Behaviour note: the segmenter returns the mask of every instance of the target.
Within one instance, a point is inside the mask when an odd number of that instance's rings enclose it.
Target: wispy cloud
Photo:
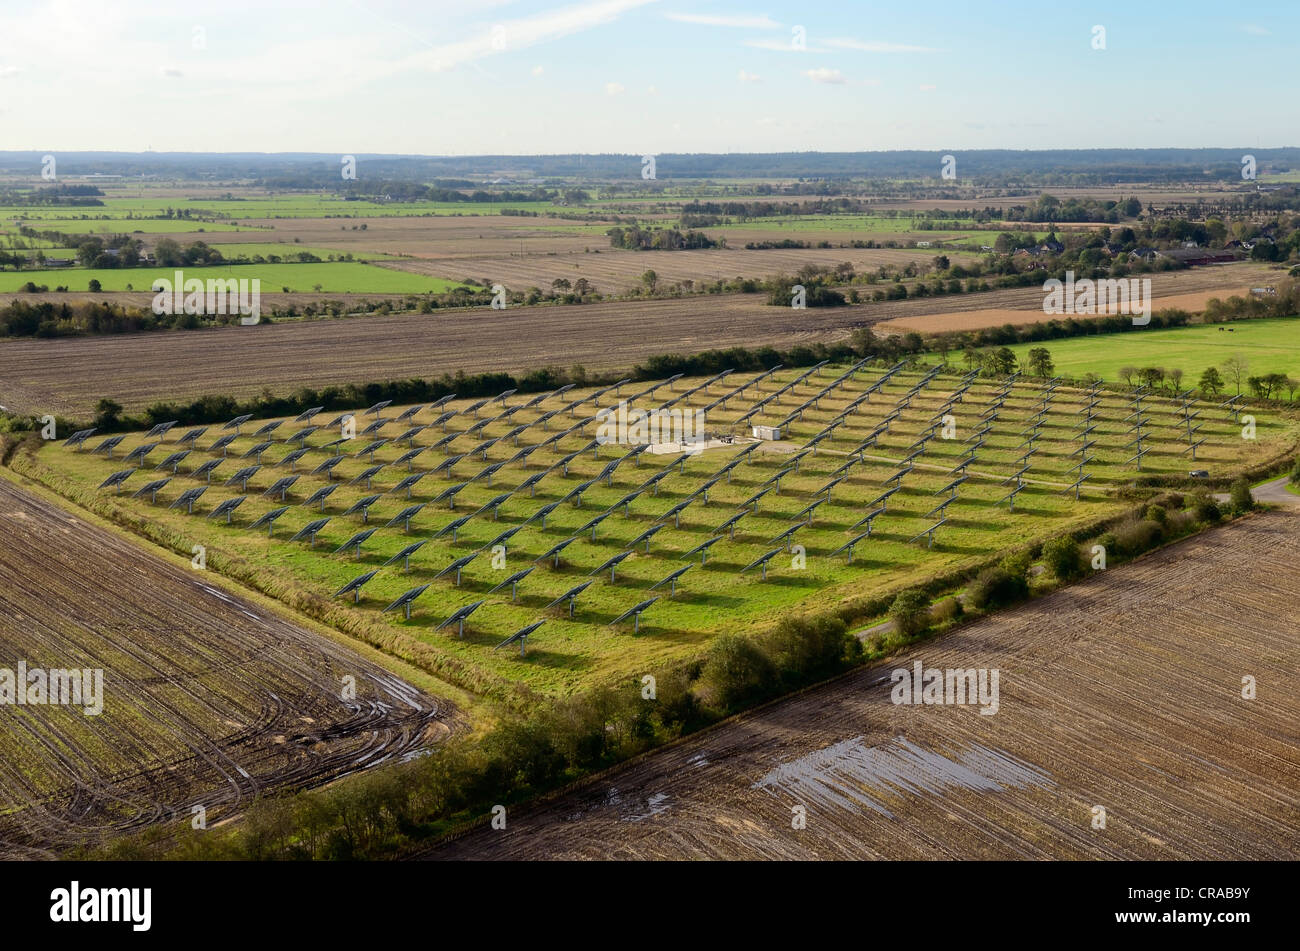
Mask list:
[[[739,72],[739,80],[743,82],[749,82],[749,83],[761,81],[761,77],[757,74],[749,73],[742,68]]]
[[[765,39],[753,39],[744,41],[743,45],[750,48],[782,52],[797,52],[801,53],[812,52],[826,52],[824,50],[808,46],[796,46],[789,40]]]
[[[823,41],[827,46],[835,48],[866,52],[883,53],[927,53],[942,52],[937,48],[880,41],[864,41],[853,38],[835,38]]]
[[[415,68],[445,71],[496,53],[521,50],[611,23],[627,12],[654,2],[656,0],[597,0],[498,23],[478,35],[455,43],[440,45],[409,57],[403,65]]]
[[[617,96],[625,92],[626,88],[623,84],[616,82],[607,82],[605,85],[605,91],[607,96]]]
[[[1242,26],[1242,31],[1248,34],[1262,36],[1271,35],[1270,31],[1256,24],[1247,24]]]
[[[741,28],[764,29],[779,29],[782,25],[765,14],[759,15],[712,15],[669,12],[665,15],[669,20],[697,25]]]
[[[818,68],[805,71],[804,75],[816,82],[826,84],[846,84],[847,80],[839,70],[827,68]]]

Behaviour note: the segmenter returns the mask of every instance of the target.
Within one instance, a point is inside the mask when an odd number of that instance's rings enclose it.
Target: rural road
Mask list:
[[[1264,503],[1288,507],[1295,507],[1300,506],[1300,496],[1290,492],[1285,488],[1290,478],[1285,476],[1256,486],[1251,490],[1252,498],[1258,503]],[[1230,495],[1226,493],[1216,493],[1214,497],[1216,501],[1225,502],[1230,501]]]

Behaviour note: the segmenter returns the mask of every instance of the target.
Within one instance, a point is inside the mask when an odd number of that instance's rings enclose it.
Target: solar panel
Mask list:
[[[319,503],[321,512],[323,511],[325,499],[335,491],[338,486],[331,484],[318,489],[313,493],[301,504],[308,507],[313,504]]]
[[[440,579],[446,575],[454,572],[455,576],[455,585],[460,586],[463,569],[466,567],[479,555],[477,551],[457,559],[456,559],[434,576],[435,580]]]
[[[740,507],[751,511],[756,510],[758,501],[773,490],[769,486],[756,493],[740,504]]]
[[[214,459],[205,462],[190,473],[190,476],[196,479],[202,477],[210,484],[212,474],[222,463],[224,459]]]
[[[194,503],[205,493],[207,486],[189,489],[182,493],[168,508],[174,508],[185,507],[188,513],[192,514]]]
[[[325,475],[325,478],[333,482],[334,476],[334,470],[343,460],[343,456],[331,456],[311,471],[311,475]]]
[[[377,502],[382,497],[376,494],[363,497],[354,503],[342,513],[344,516],[360,512],[363,516],[363,524],[368,523],[368,508]]]
[[[309,422],[318,414],[324,411],[324,406],[317,406],[308,409],[299,414],[292,422]]]
[[[576,530],[575,535],[580,535],[590,529],[592,534],[592,542],[596,542],[596,528],[606,519],[612,514],[612,509],[604,512],[594,517],[582,526]]]
[[[831,553],[829,557],[834,557],[841,553],[846,553],[846,564],[852,564],[854,547],[870,536],[870,530],[866,532],[858,535],[852,538],[846,543]]]
[[[174,475],[176,474],[180,463],[190,454],[190,450],[181,450],[171,454],[155,466],[155,471],[170,467]]]
[[[934,534],[937,529],[947,522],[948,518],[942,518],[929,528],[912,537],[909,541],[915,541],[923,537],[928,538],[927,548],[933,548]]]
[[[177,441],[177,445],[193,444],[201,436],[206,432],[208,427],[199,427],[188,431]]]
[[[709,548],[720,540],[723,536],[717,535],[696,546],[682,555],[683,558],[691,558],[696,554],[701,554],[701,565],[706,564]]]
[[[170,482],[170,477],[149,482],[133,493],[132,498],[138,498],[148,493],[151,503],[156,503],[157,492]]]
[[[426,503],[420,503],[405,508],[388,522],[384,527],[392,527],[400,523],[403,525],[403,530],[409,532],[410,528],[410,520],[422,510]]]
[[[766,579],[767,564],[775,556],[782,553],[783,549],[779,548],[770,551],[741,569],[741,573],[743,573],[757,567],[762,568],[762,580]]]
[[[639,633],[639,618],[642,613],[659,600],[659,596],[641,602],[636,605],[613,620],[609,626],[616,626],[631,617],[634,621],[634,633]]]
[[[573,536],[557,544],[534,560],[535,563],[543,561],[547,559],[553,559],[553,566],[558,569],[561,552],[569,545],[577,539],[577,536]]]
[[[506,530],[485,545],[485,548],[490,550],[494,549],[499,545],[504,545],[524,526],[520,525]]]
[[[264,425],[253,434],[254,438],[268,435],[281,426],[283,422],[282,420],[275,420]]]
[[[245,414],[236,417],[223,425],[222,430],[234,428],[238,434],[243,424],[252,419],[253,414]]]
[[[224,458],[228,447],[232,444],[236,437],[234,434],[229,434],[219,438],[207,450],[210,454],[221,450]]]
[[[284,506],[279,508],[271,510],[265,513],[248,526],[251,528],[258,528],[265,524],[268,528],[268,537],[272,536],[274,529],[274,522],[286,512],[288,511],[288,506]]]
[[[458,530],[464,526],[473,517],[470,515],[466,515],[449,523],[436,533],[432,538],[437,539],[449,534],[452,535],[453,544],[455,543]]]
[[[425,451],[426,447],[413,447],[394,461],[393,465],[407,464],[409,472],[413,470],[413,460]]]
[[[451,456],[449,456],[435,468],[431,470],[431,474],[436,474],[444,471],[451,475],[452,467],[466,457],[464,453]]]
[[[427,583],[410,589],[405,592],[381,611],[381,613],[387,613],[402,607],[406,619],[409,620],[411,615],[411,606],[415,599],[419,597],[429,586]]]
[[[511,601],[514,602],[517,598],[517,592],[518,584],[534,570],[533,565],[513,574],[486,592],[490,594],[509,586],[512,592]]]
[[[466,619],[481,606],[486,602],[483,600],[479,600],[458,609],[450,616],[435,628],[435,630],[440,630],[454,623],[458,625],[458,636],[463,638],[464,634],[464,624]]]
[[[320,428],[316,426],[308,426],[295,433],[286,440],[286,443],[291,445],[296,442],[301,444],[311,435]]]
[[[800,529],[805,527],[803,523],[799,522],[781,532],[777,536],[770,540],[769,544],[778,544],[782,545],[783,550],[789,551],[793,535]]]
[[[650,553],[650,541],[654,535],[666,526],[662,523],[651,526],[627,544],[628,549],[634,549],[644,542],[646,555]]]
[[[674,571],[664,578],[650,586],[649,590],[654,590],[659,588],[666,584],[670,586],[670,598],[675,597],[676,585],[677,580],[687,571],[694,566],[689,564]]]
[[[688,498],[671,508],[655,521],[662,521],[673,517],[675,528],[680,528],[680,518],[682,513],[692,502],[693,498]]]
[[[298,476],[294,475],[280,478],[264,491],[262,493],[263,497],[268,496],[278,495],[281,502],[285,501],[285,497],[288,490],[298,480]]]
[[[452,393],[442,397],[429,404],[429,411],[440,409],[450,401],[455,398],[456,394]]]
[[[81,447],[90,436],[94,434],[97,430],[93,428],[81,430],[74,433],[65,441],[64,448],[76,448]]]
[[[527,638],[541,626],[545,623],[543,619],[530,624],[516,632],[495,647],[494,651],[510,645],[517,642],[520,646],[520,657],[525,656],[525,650]]]
[[[356,458],[362,458],[368,455],[373,456],[374,452],[388,444],[388,439],[380,439],[372,442],[356,453]]]
[[[396,443],[406,442],[408,445],[413,447],[413,439],[427,427],[421,426],[415,426],[404,431],[392,440]]]
[[[572,588],[545,606],[548,609],[554,608],[567,601],[569,617],[571,618],[575,615],[576,602],[576,598],[593,583],[590,579]]]
[[[470,484],[467,482],[459,482],[455,485],[444,489],[439,494],[434,496],[434,502],[446,500],[448,504],[448,508],[456,509],[456,495]]]
[[[120,494],[121,487],[127,478],[138,470],[135,468],[130,468],[113,473],[98,486],[99,490],[108,487],[113,487],[118,489],[118,494]]]
[[[370,424],[357,435],[364,436],[368,436],[378,432],[380,430],[388,423],[382,419],[378,419]]]
[[[234,510],[238,508],[245,500],[245,495],[233,498],[224,500],[209,513],[208,518],[214,518],[224,515],[228,525],[232,522]]]
[[[490,510],[494,521],[497,519],[499,507],[507,501],[513,493],[511,491],[498,495],[484,504],[477,510],[472,515],[476,517]]]
[[[381,471],[386,465],[381,463],[366,469],[347,483],[349,485],[353,485],[359,482],[365,482],[366,489],[370,489],[373,477]]]
[[[230,485],[233,483],[238,482],[242,491],[246,490],[248,481],[260,470],[260,466],[255,465],[242,468],[235,473],[225,481],[224,485]]]
[[[106,453],[108,458],[112,459],[112,452],[124,439],[125,435],[119,435],[108,437],[92,450],[92,454]]]
[[[384,566],[400,561],[403,561],[403,571],[409,571],[409,561],[410,557],[426,544],[428,540],[422,540],[408,545],[384,562]]]
[[[154,425],[145,435],[144,438],[148,439],[156,436],[160,437],[164,436],[179,422],[174,420]]]
[[[415,473],[405,477],[390,490],[389,493],[394,493],[402,491],[406,491],[406,497],[410,500],[413,488],[427,473]],[[459,487],[454,487],[458,491],[466,485],[462,482]],[[452,508],[454,508],[454,492],[453,496]],[[446,497],[446,493],[443,493],[441,497]]]
[[[610,570],[611,583],[614,583],[616,570],[617,566],[631,554],[630,549],[617,554],[589,573],[589,575],[598,575],[606,570]]]
[[[372,536],[376,530],[375,528],[369,528],[355,534],[342,545],[335,549],[334,554],[339,554],[351,550],[354,554],[354,558],[359,557],[362,544]]]
[[[424,408],[421,406],[412,406],[403,411],[403,412],[394,418],[394,422],[403,422],[411,419],[420,412]]]
[[[261,457],[264,452],[271,447],[272,443],[269,441],[264,441],[254,445],[247,451],[240,456],[241,459],[255,457],[258,463],[261,464]]]
[[[315,542],[316,536],[331,519],[327,517],[312,521],[305,526],[290,538],[291,541],[296,541],[305,537],[309,540],[309,544],[314,546]]]
[[[377,568],[356,577],[349,581],[344,586],[334,593],[333,597],[338,597],[350,593],[354,595],[354,603],[359,603],[359,599],[360,589],[379,572]]]

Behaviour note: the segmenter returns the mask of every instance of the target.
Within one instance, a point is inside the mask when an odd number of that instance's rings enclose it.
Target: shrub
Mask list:
[[[982,610],[1013,604],[1028,596],[1028,585],[1024,574],[1012,574],[1003,566],[986,568],[974,579],[967,592],[967,601],[972,607]]]
[[[1164,525],[1167,520],[1167,514],[1166,509],[1159,505],[1153,504],[1148,506],[1145,513],[1145,517],[1159,524]]]
[[[1206,491],[1202,491],[1193,497],[1190,510],[1197,520],[1208,525],[1217,524],[1223,516],[1219,505]]]
[[[799,685],[836,672],[848,663],[854,662],[860,657],[861,647],[857,638],[849,634],[845,621],[837,617],[789,617],[782,620],[774,632],[766,638],[760,645],[785,680],[792,685]]]
[[[963,608],[961,602],[954,597],[947,597],[934,604],[930,610],[930,618],[932,623],[936,625],[945,625],[954,621],[963,614]]]
[[[897,634],[906,637],[912,637],[924,631],[929,625],[931,620],[929,606],[929,600],[921,591],[913,589],[902,592],[896,597],[888,612],[889,617],[894,624]]]
[[[759,699],[770,689],[775,678],[775,667],[770,658],[751,640],[739,635],[723,635],[709,649],[700,677],[700,687],[705,703],[721,713],[732,710]]]
[[[1234,514],[1242,514],[1253,510],[1254,502],[1249,485],[1244,478],[1239,478],[1232,483],[1230,490],[1230,506]]]
[[[1078,544],[1068,536],[1053,538],[1043,545],[1043,561],[1057,578],[1063,581],[1068,581],[1078,576],[1083,571],[1083,561]]]
[[[1123,555],[1131,557],[1155,547],[1163,537],[1163,525],[1150,519],[1143,519],[1134,517],[1122,523],[1113,530],[1114,550]]]

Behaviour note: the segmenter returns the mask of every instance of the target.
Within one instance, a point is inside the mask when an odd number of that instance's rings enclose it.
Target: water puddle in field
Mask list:
[[[1009,788],[1042,787],[1056,785],[1047,773],[1004,753],[977,745],[953,758],[920,747],[901,736],[877,746],[867,746],[862,736],[847,740],[781,765],[769,772],[752,787],[788,797],[805,806],[832,806],[855,812],[862,806],[890,818],[894,817],[882,800],[899,796],[942,795],[951,789],[996,792]]]

